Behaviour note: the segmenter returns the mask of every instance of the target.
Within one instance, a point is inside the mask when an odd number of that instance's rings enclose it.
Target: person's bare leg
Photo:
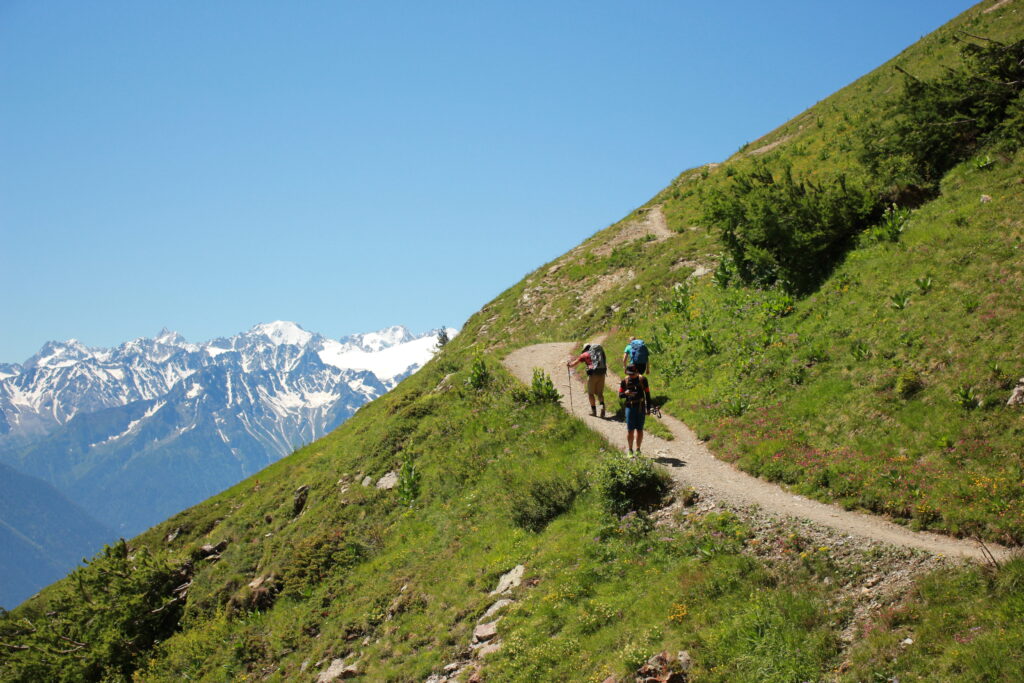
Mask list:
[[[633,452],[634,434],[634,430],[627,430],[627,440],[629,452],[631,453]]]
[[[640,452],[643,439],[644,435],[644,431],[641,429],[636,431],[636,452]]]

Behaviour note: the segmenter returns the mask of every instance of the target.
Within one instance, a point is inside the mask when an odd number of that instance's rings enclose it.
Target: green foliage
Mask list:
[[[399,478],[396,490],[400,501],[403,505],[411,507],[419,497],[421,492],[421,476],[412,460],[407,458],[403,463],[399,473]]]
[[[871,234],[874,239],[880,242],[898,242],[905,229],[911,213],[910,209],[905,207],[899,207],[894,204],[890,204],[884,211],[881,222],[871,230]]]
[[[570,508],[578,494],[584,489],[585,481],[579,473],[569,472],[526,477],[515,481],[508,489],[509,507],[512,520],[517,526],[528,531],[536,532],[542,530],[547,524]]]
[[[789,292],[805,294],[815,289],[854,243],[857,235],[874,220],[880,210],[879,202],[868,193],[842,175],[823,181],[795,178],[789,165],[775,170],[760,162],[749,170],[738,173],[729,184],[712,189],[705,200],[705,220],[717,229],[738,276],[744,283],[762,287],[780,284]]]
[[[722,414],[731,417],[740,417],[746,412],[750,405],[748,397],[738,394],[732,394],[722,401],[721,406]]]
[[[915,284],[917,285],[919,292],[923,295],[928,293],[933,289],[934,285],[933,278],[929,275],[925,275],[915,279]]]
[[[289,552],[283,564],[282,575],[285,594],[299,598],[307,596],[313,588],[333,574],[350,568],[367,558],[368,550],[364,545],[352,539],[341,530],[336,529],[302,538]]]
[[[909,292],[901,292],[903,291],[890,295],[890,304],[893,309],[902,311],[909,305],[911,297]]]
[[[869,359],[872,355],[872,352],[868,344],[861,340],[856,340],[851,346],[851,354],[855,360],[862,361]]]
[[[176,569],[156,558],[145,547],[131,548],[123,540],[105,548],[85,566],[75,570],[45,602],[17,612],[0,614],[0,640],[8,647],[0,659],[0,678],[6,681],[84,681],[129,679],[155,643],[174,634],[182,614],[183,598],[174,590],[188,581],[189,568]]]
[[[736,274],[733,262],[729,257],[723,256],[720,260],[718,265],[712,275],[712,282],[717,286],[724,289],[728,287]]]
[[[919,373],[914,370],[907,369],[901,372],[897,375],[894,387],[896,394],[903,399],[909,399],[915,395],[923,389],[924,385]]]
[[[481,356],[476,356],[470,369],[469,375],[466,381],[466,385],[477,390],[481,390],[490,386],[492,379],[491,373],[485,361]]]
[[[629,512],[653,509],[658,506],[671,487],[671,479],[668,474],[653,464],[649,459],[642,457],[628,457],[617,450],[603,460],[598,470],[596,487],[601,496],[605,509],[616,515],[623,515]]]
[[[792,296],[785,292],[780,290],[771,290],[767,294],[760,306],[761,313],[766,317],[771,318],[781,318],[790,315],[794,310],[795,302]]]
[[[702,324],[694,330],[693,336],[701,352],[708,356],[718,354],[719,348],[713,337],[712,333],[706,324]]]
[[[954,390],[952,395],[954,403],[965,410],[973,410],[979,407],[980,403],[976,390],[973,386],[965,384],[961,384]]]
[[[561,397],[556,389],[550,376],[540,368],[535,368],[533,372],[531,387],[531,400],[535,403],[558,403]]]
[[[670,299],[662,303],[662,311],[667,312],[675,313],[689,318],[689,311],[692,292],[692,287],[687,283],[676,283],[672,286]]]
[[[958,163],[970,158],[986,145],[1001,143],[1012,149],[1024,144],[1024,105],[1021,98],[1024,85],[1024,39],[1010,44],[991,41],[981,44],[964,42],[960,68],[948,69],[944,76],[933,80],[922,79],[905,72],[902,95],[891,104],[885,122],[864,129],[862,159],[872,173],[891,185],[901,187],[915,186],[934,192],[944,174]]]

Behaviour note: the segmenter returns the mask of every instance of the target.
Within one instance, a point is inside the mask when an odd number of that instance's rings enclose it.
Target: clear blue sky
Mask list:
[[[461,323],[496,294],[641,204],[685,169],[723,158],[860,76],[970,6],[965,0],[750,1],[719,3],[676,0],[557,2],[423,1],[375,2],[108,2],[0,0],[0,285],[3,295],[0,361],[21,362],[48,340],[76,338],[91,346],[108,346],[169,327],[196,341],[239,332],[259,322],[285,318],[332,337],[402,323],[416,330]]]

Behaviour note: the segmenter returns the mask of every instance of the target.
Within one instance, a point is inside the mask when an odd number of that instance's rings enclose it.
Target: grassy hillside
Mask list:
[[[485,305],[431,363],[327,437],[103,556],[0,620],[0,677],[4,680],[314,680],[338,661],[364,680],[421,681],[453,664],[459,681],[626,680],[657,651],[688,651],[691,681],[1017,680],[1024,677],[1024,561],[974,568],[840,538],[800,524],[776,522],[750,511],[726,511],[679,491],[652,506],[648,494],[661,480],[647,463],[630,462],[550,401],[542,382],[524,390],[501,368],[501,356],[526,344],[607,334],[613,359],[631,332],[644,336],[654,349],[652,387],[665,409],[692,424],[720,457],[796,491],[939,531],[1018,543],[1024,534],[1023,411],[1003,405],[1022,365],[1024,198],[1024,153],[1000,137],[942,174],[940,186],[913,193],[864,169],[873,131],[894,118],[887,102],[904,91],[903,71],[935,79],[961,64],[957,30],[1009,43],[1024,37],[1024,13],[1014,1],[990,12],[986,1],[880,68],[719,164],[686,171],[650,202]],[[872,201],[814,285],[766,281],[780,271],[760,270],[762,282],[745,282],[714,207],[736,209],[747,173],[768,173],[779,187],[786,169],[800,182],[818,183],[830,211],[836,173],[849,176],[844,212],[858,192]],[[478,624],[496,619],[500,648],[485,656],[471,646]],[[898,197],[911,212],[885,229],[884,206]],[[492,595],[502,577],[522,564],[521,584]],[[513,600],[486,617],[499,598]]]

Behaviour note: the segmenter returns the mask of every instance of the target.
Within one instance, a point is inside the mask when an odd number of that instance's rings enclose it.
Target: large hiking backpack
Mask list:
[[[645,396],[643,388],[643,384],[640,375],[627,376],[624,381],[625,391],[623,395],[623,399],[625,403],[631,406],[637,405],[645,400]]]
[[[640,339],[635,339],[630,342],[629,351],[631,359],[633,364],[638,364],[643,365],[648,363],[649,351],[644,341]]]
[[[591,344],[589,350],[591,361],[590,365],[588,369],[588,374],[605,374],[607,370],[606,356],[603,347],[599,344]]]

